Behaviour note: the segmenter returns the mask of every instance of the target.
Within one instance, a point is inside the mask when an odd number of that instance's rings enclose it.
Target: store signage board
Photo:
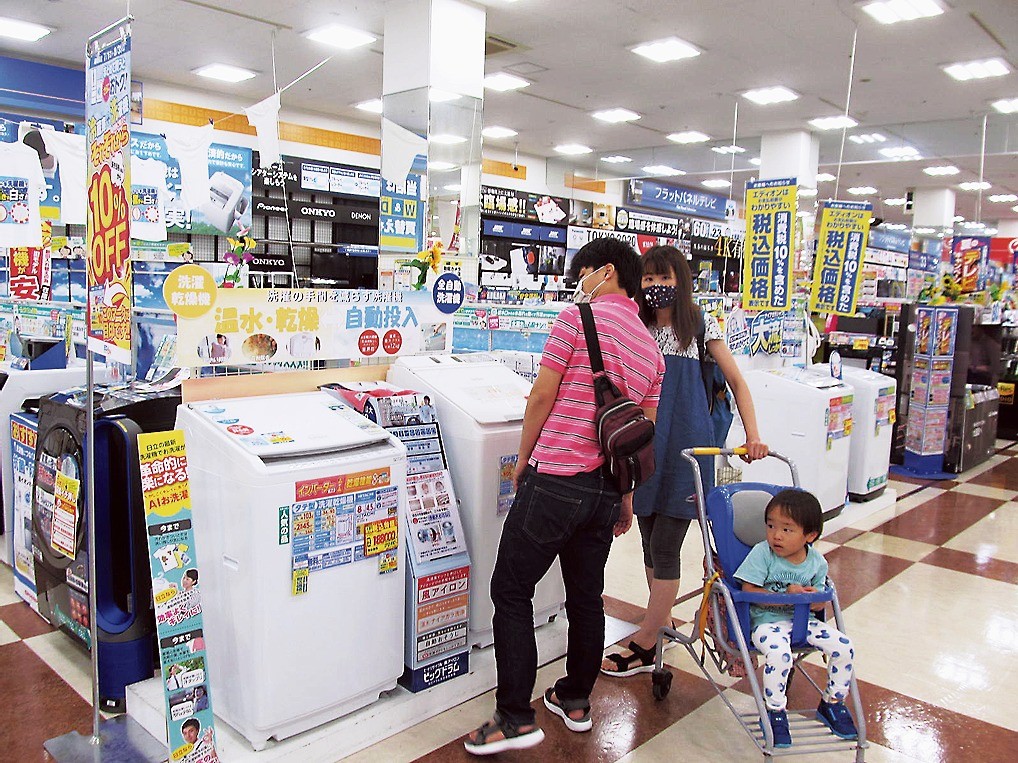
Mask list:
[[[869,248],[906,254],[910,251],[911,245],[911,233],[907,231],[893,231],[876,228],[870,232]]]
[[[809,304],[809,311],[814,312],[851,316],[855,315],[859,288],[862,257],[865,251],[872,206],[869,202],[848,202],[828,201],[821,204],[817,245]]]
[[[793,267],[794,231],[797,197],[797,181],[793,178],[749,182],[746,191],[746,216],[747,226],[743,278],[743,308],[747,310],[765,310],[786,311],[792,308],[791,280]]]
[[[423,169],[425,163],[419,154],[414,163],[414,169],[406,177],[398,181],[383,179],[380,199],[379,228],[379,244],[382,252],[412,253],[416,254],[424,249],[426,228],[425,219],[427,204],[427,179]]]
[[[164,693],[170,760],[180,763],[214,763],[218,761],[207,653],[205,649],[201,593],[201,575],[197,563],[196,540],[193,532],[191,498],[184,433],[180,430],[138,434],[140,472],[146,520],[160,662],[160,675]]]
[[[113,361],[128,365],[132,364],[131,341],[132,286],[129,231],[131,216],[130,194],[131,140],[130,124],[131,35],[128,31],[124,36],[100,48],[86,58],[87,190],[87,226],[86,243],[88,300],[87,327],[89,349]]]
[[[914,350],[914,359],[906,437],[906,467],[912,463],[918,465],[920,471],[930,471],[928,457],[935,457],[933,471],[939,472],[943,465],[942,459],[945,445],[959,311],[956,307],[919,306],[916,312],[916,336]]]
[[[170,198],[166,205],[165,216],[167,233],[221,235],[236,235],[240,230],[251,227],[252,177],[252,151],[248,148],[212,143],[208,152],[208,168],[211,198],[199,207],[191,209],[182,202],[182,173],[180,163],[170,152],[166,139],[162,135],[136,132],[131,135],[131,152],[137,158],[162,162],[166,168],[166,188]]]
[[[618,208],[616,212],[616,230],[674,238],[678,238],[682,229],[688,229],[688,222],[685,226],[675,217],[657,215],[626,208]]]
[[[52,272],[52,224],[46,219],[42,223],[42,247],[15,247],[7,250],[9,259],[9,294],[12,299],[31,300],[50,300]]]
[[[734,204],[725,196],[644,179],[631,179],[626,186],[625,200],[628,205],[716,220],[724,220],[731,216],[734,211]]]
[[[497,217],[511,220],[537,222],[542,224],[563,226],[567,224],[570,216],[570,201],[566,198],[490,186],[481,186],[481,215],[488,217]]]
[[[301,289],[213,289],[206,272],[196,266],[182,266],[172,272],[163,287],[168,306],[178,314],[177,365],[184,367],[245,363],[348,359],[384,358],[433,352],[450,352],[452,345],[452,315],[447,313],[446,292]]]
[[[365,199],[376,199],[380,196],[381,178],[377,170],[283,155],[283,174],[268,174],[264,168],[258,167],[253,170],[253,191],[259,195],[265,195],[268,187],[283,189],[284,185],[287,191],[301,190],[317,194],[330,194],[335,196]]]
[[[601,238],[616,238],[625,242],[635,249],[639,246],[639,240],[637,234],[627,232],[570,226],[567,230],[567,250],[577,250],[594,240]]]
[[[958,236],[953,239],[952,246],[952,264],[954,278],[961,288],[961,293],[969,293],[986,290],[988,270],[990,258],[991,237],[981,236]]]
[[[256,198],[253,203],[255,213],[273,217],[287,217],[294,219],[313,219],[342,224],[378,226],[378,210],[374,208],[365,208],[346,205],[335,205],[289,200],[284,203],[283,199],[265,198]]]

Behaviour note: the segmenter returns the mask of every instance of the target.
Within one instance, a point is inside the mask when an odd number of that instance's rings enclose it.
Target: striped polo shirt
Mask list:
[[[594,423],[596,407],[591,366],[579,309],[576,305],[566,308],[555,321],[544,349],[541,364],[562,375],[557,397],[536,444],[529,463],[541,473],[569,475],[592,471],[604,462]],[[665,364],[659,347],[639,318],[638,307],[634,301],[621,294],[608,294],[596,298],[591,303],[606,372],[619,390],[639,405],[656,406],[660,396]]]

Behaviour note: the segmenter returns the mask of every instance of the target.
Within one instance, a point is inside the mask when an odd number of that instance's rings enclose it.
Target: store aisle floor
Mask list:
[[[898,503],[872,515],[854,513],[831,523],[819,545],[829,561],[858,651],[857,670],[872,745],[868,762],[1011,763],[1018,758],[1018,717],[1014,713],[1013,687],[1018,683],[1018,443],[1000,443],[1003,447],[990,462],[950,482],[897,481]],[[661,703],[652,699],[649,675],[599,681],[595,691],[592,733],[575,735],[544,710],[538,696],[562,671],[561,659],[540,669],[534,704],[548,739],[532,751],[498,756],[509,761],[565,759],[603,763],[676,760],[715,761],[760,760],[756,750],[682,648],[666,653],[675,675],[671,695]],[[0,692],[6,712],[0,723],[0,759],[25,763],[50,759],[42,749],[43,740],[75,728],[86,733],[90,725],[88,660],[66,637],[53,631],[13,595],[10,570],[0,564]],[[473,761],[462,749],[461,737],[490,716],[494,696],[489,692],[351,757],[347,761]],[[617,541],[609,563],[606,608],[610,615],[634,621],[641,617],[646,594],[636,530]],[[683,552],[683,591],[690,590],[701,579],[702,543],[691,532]],[[729,679],[727,694],[738,707],[750,702],[746,683]],[[805,762],[853,760],[851,753],[795,756]],[[800,680],[792,691],[790,707],[804,707],[811,699]],[[676,618],[691,620],[695,602],[675,607]]]

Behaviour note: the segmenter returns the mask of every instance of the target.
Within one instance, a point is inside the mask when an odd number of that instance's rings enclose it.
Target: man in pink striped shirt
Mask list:
[[[537,651],[533,624],[533,598],[536,585],[559,557],[566,590],[566,609],[569,626],[566,675],[544,693],[544,704],[574,732],[590,731],[590,695],[600,670],[605,627],[603,605],[604,570],[613,538],[626,532],[632,524],[632,492],[622,497],[602,472],[604,461],[594,425],[596,406],[590,360],[578,307],[569,306],[554,323],[526,409],[516,476],[518,491],[503,528],[490,590],[495,607],[493,622],[498,681],[495,718],[472,733],[464,743],[469,752],[480,755],[531,747],[544,740],[529,701],[536,681]],[[655,418],[665,366],[660,350],[640,319],[634,298],[641,283],[641,262],[635,250],[616,238],[603,238],[585,245],[575,256],[569,274],[579,282],[574,300],[591,302],[606,372],[622,393],[641,406],[649,418]]]

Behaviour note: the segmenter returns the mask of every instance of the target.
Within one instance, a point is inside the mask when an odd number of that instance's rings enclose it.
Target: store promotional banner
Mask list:
[[[797,181],[793,178],[749,182],[746,189],[746,217],[747,225],[743,277],[743,309],[748,310],[767,310],[784,311],[792,308],[791,282],[793,266],[792,257],[797,199]]]
[[[665,184],[653,180],[631,179],[626,187],[625,204],[669,212],[716,220],[724,220],[734,215],[734,203],[726,196]]]
[[[266,188],[284,188],[288,191],[302,190],[317,194],[325,194],[366,199],[376,199],[380,196],[381,178],[377,170],[283,155],[283,174],[268,171],[259,164],[252,172],[254,194],[266,195]]]
[[[911,245],[911,233],[907,231],[895,231],[877,228],[870,233],[869,247],[886,251],[906,254],[910,251]]]
[[[12,299],[33,300],[50,300],[52,272],[52,224],[45,220],[42,225],[43,247],[16,247],[8,250],[9,264],[9,294]]]
[[[681,228],[686,228],[688,234],[688,220],[683,226],[677,218],[660,216],[619,207],[616,212],[616,226],[617,230],[675,238],[679,237]]]
[[[867,202],[850,202],[828,201],[821,204],[817,244],[809,306],[810,312],[816,312],[850,316],[855,314],[860,281],[860,270],[862,255],[866,248],[872,205]]]
[[[425,220],[426,208],[426,175],[417,169],[424,165],[419,154],[414,163],[414,169],[400,182],[382,180],[378,222],[379,226],[379,247],[384,252],[403,252],[416,253],[423,250],[426,230]]]
[[[207,658],[205,648],[199,571],[193,529],[187,458],[183,430],[138,434],[139,463],[146,519],[161,675],[164,693],[169,759],[175,763],[214,763],[218,762]]]
[[[565,198],[532,193],[511,189],[488,186],[481,186],[481,215],[488,217],[499,217],[512,220],[537,222],[547,225],[565,225],[569,222],[571,208],[570,201]]]
[[[123,26],[121,38],[100,48],[88,56],[86,62],[86,108],[88,183],[87,248],[88,330],[89,348],[110,360],[129,365],[132,361],[131,336],[132,279],[130,256],[130,233],[131,207],[129,197],[131,160],[130,109],[131,45],[130,26]]]
[[[962,293],[969,293],[986,290],[990,257],[991,237],[982,236],[954,237],[952,244],[952,262],[954,278],[960,286]]]
[[[131,136],[131,153],[137,160],[150,160],[151,166],[165,176],[165,192],[164,214],[166,234],[174,233],[215,235],[234,234],[251,226],[252,218],[252,151],[248,148],[212,143],[208,150],[209,199],[196,207],[184,203],[181,162],[171,154],[165,137],[161,135],[135,132]],[[151,191],[160,191],[158,178],[152,184],[146,183]]]
[[[171,272],[164,284],[165,303],[178,315],[177,366],[190,367],[296,361],[379,358],[452,351],[453,312],[462,300],[462,283],[452,273],[442,277],[459,283],[459,293],[448,291],[457,285],[441,278],[436,284],[437,291],[392,291],[289,289],[216,289],[212,276],[198,265],[184,265]],[[448,302],[452,294],[459,302]]]

